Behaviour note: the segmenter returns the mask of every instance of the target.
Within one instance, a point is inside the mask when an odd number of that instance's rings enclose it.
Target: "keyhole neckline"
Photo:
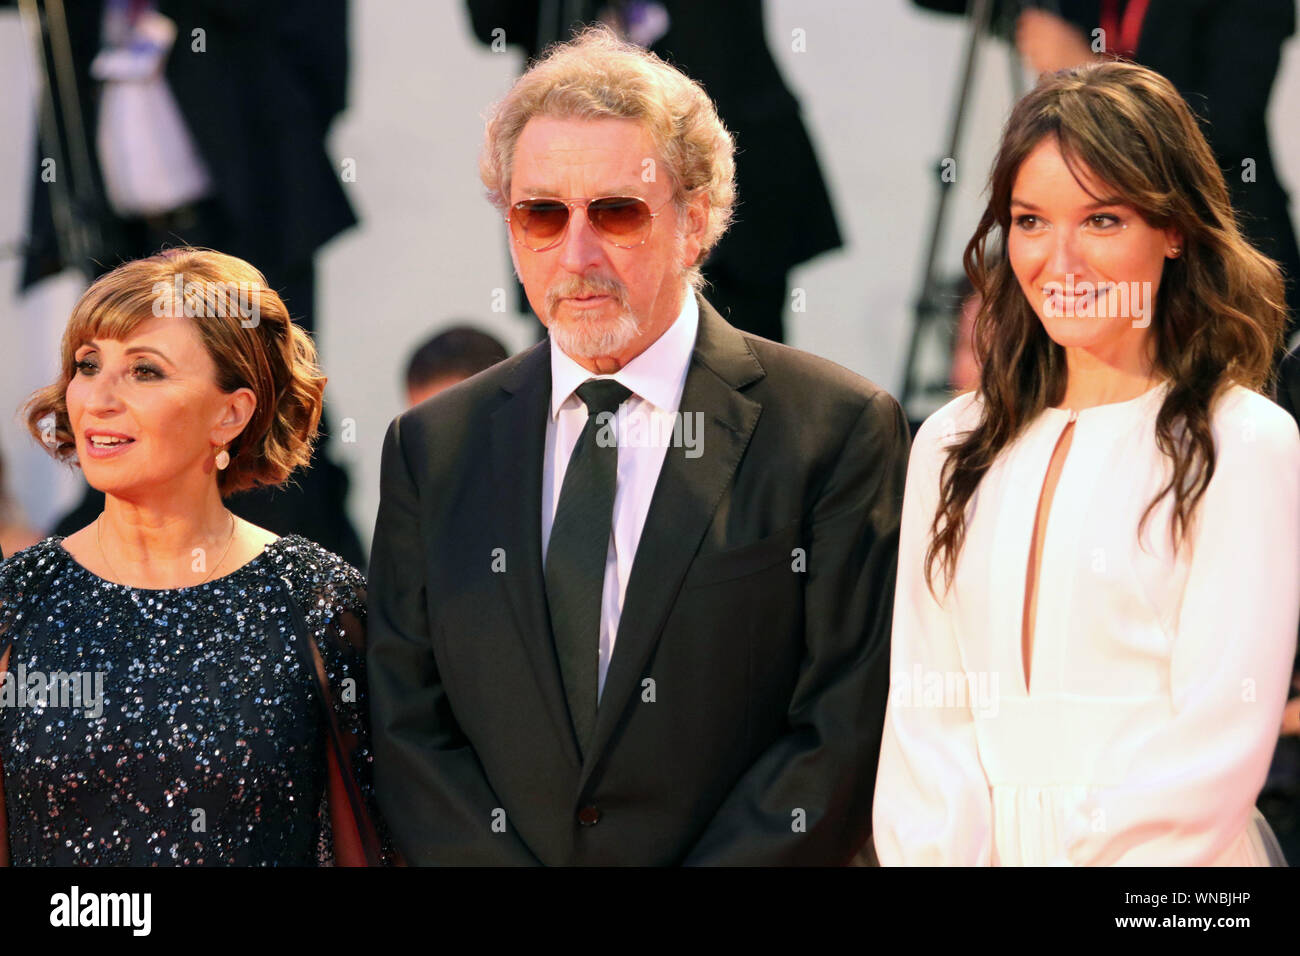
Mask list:
[[[1172,381],[1166,378],[1161,380],[1146,391],[1134,398],[1118,402],[1106,403],[1079,409],[1050,406],[1044,410],[1045,415],[1062,422],[1122,417],[1145,409],[1158,399],[1162,400]]]

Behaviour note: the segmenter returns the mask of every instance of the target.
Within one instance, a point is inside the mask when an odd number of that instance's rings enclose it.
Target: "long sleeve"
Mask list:
[[[1072,864],[1190,865],[1214,863],[1243,831],[1264,780],[1276,743],[1294,655],[1300,603],[1300,435],[1293,420],[1270,402],[1250,393],[1231,415],[1214,423],[1218,463],[1195,520],[1188,578],[1174,633],[1168,678],[1172,704],[1171,718],[1157,726],[1131,729],[1142,734],[1121,784],[1092,794],[1068,823],[1067,857]]]
[[[930,417],[918,432],[909,464],[903,509],[891,645],[891,684],[874,799],[874,836],[876,853],[882,865],[989,865],[992,845],[992,806],[987,780],[979,756],[971,706],[924,706],[918,681],[923,675],[966,676],[949,613],[931,594],[924,579],[924,559],[938,500],[940,470],[946,453],[939,440],[950,428],[954,411],[949,407]],[[943,580],[936,576],[936,592],[943,597]]]
[[[369,580],[369,671],[372,699],[376,783],[379,805],[399,851],[409,864],[476,865],[537,864],[537,860],[514,831],[492,832],[492,809],[501,806],[473,749],[457,723],[444,689],[432,645],[422,555],[425,550],[419,515],[419,491],[402,449],[399,417],[386,435],[381,468],[381,498],[373,541]]]
[[[805,592],[805,658],[788,707],[788,731],[765,750],[735,786],[688,855],[686,865],[822,865],[847,863],[869,837],[871,795],[888,677],[888,637],[901,496],[909,438],[903,413],[892,397],[880,392],[867,403],[853,428],[845,436],[838,461],[811,513]],[[793,810],[805,810],[806,829],[792,827]]]
[[[327,750],[328,774],[322,832],[327,835],[320,855],[322,863],[380,865],[393,862],[393,847],[375,803],[368,689],[365,665],[366,595],[358,572],[349,572],[358,578],[317,597],[311,617],[319,620],[312,632],[312,651],[322,688],[329,739]]]

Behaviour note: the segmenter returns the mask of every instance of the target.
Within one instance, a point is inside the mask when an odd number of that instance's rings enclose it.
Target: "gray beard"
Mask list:
[[[612,322],[593,323],[581,320],[570,322],[554,322],[548,330],[551,337],[562,351],[573,357],[589,358],[616,355],[624,351],[640,333],[640,325],[630,312],[624,311]]]

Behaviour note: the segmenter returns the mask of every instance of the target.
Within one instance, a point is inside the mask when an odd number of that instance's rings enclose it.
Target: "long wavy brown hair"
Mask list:
[[[981,369],[977,393],[983,407],[977,425],[950,445],[940,476],[940,496],[925,562],[925,579],[933,595],[936,561],[950,587],[966,532],[966,507],[983,477],[1002,451],[1046,408],[1063,400],[1068,379],[1064,349],[1050,338],[1014,275],[1007,252],[1012,188],[1022,162],[1045,138],[1054,137],[1064,159],[1081,183],[1090,177],[1137,212],[1151,227],[1182,232],[1182,256],[1165,262],[1151,325],[1155,370],[1171,383],[1154,423],[1158,447],[1172,462],[1172,476],[1144,511],[1137,534],[1164,495],[1175,496],[1170,532],[1175,548],[1183,540],[1216,466],[1210,409],[1221,391],[1235,383],[1263,393],[1269,386],[1274,360],[1284,342],[1285,311],[1282,275],[1277,265],[1250,245],[1238,226],[1223,175],[1193,113],[1169,81],[1155,72],[1125,61],[1107,61],[1047,75],[1013,107],[989,180],[989,200],[962,260],[981,302],[973,327],[973,348]]]

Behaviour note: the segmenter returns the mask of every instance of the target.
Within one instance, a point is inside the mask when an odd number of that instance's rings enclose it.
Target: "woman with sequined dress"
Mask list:
[[[290,321],[285,305],[252,266],[218,252],[181,248],[121,266],[92,285],[75,307],[63,340],[60,379],[31,398],[24,411],[29,427],[57,458],[77,461],[90,485],[106,493],[105,509],[92,524],[67,537],[50,537],[0,563],[0,865],[376,865],[391,856],[372,799],[364,665],[365,593],[363,576],[340,558],[298,535],[278,537],[231,514],[223,498],[256,485],[279,485],[309,459],[320,416],[324,383],[310,338]]]

